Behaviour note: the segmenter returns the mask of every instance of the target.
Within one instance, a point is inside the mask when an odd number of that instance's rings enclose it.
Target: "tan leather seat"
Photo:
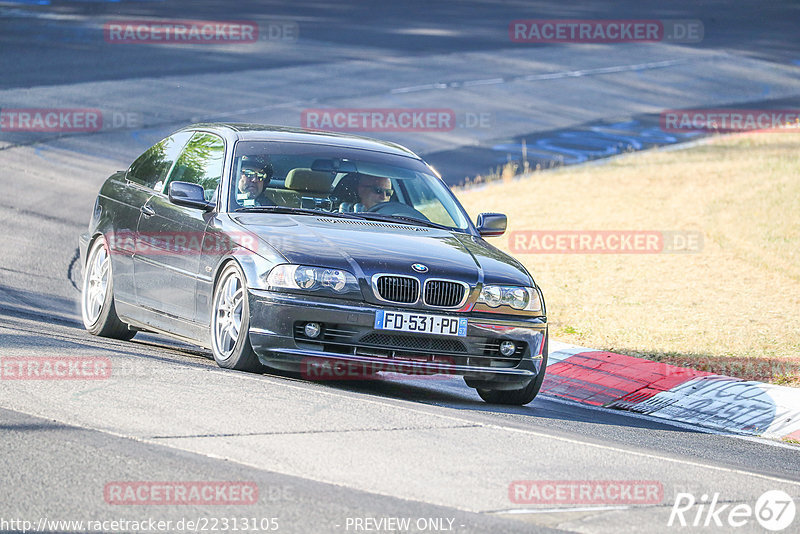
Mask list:
[[[291,190],[300,192],[321,193],[326,194],[330,192],[331,188],[332,177],[330,173],[314,171],[308,168],[295,168],[290,171],[285,181],[285,188]]]

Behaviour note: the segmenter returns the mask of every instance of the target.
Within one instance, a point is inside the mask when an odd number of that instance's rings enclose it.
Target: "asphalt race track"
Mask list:
[[[191,122],[225,120],[301,125],[304,110],[326,108],[447,108],[453,110],[457,126],[448,131],[366,132],[432,156],[439,171],[459,182],[471,161],[477,172],[517,157],[520,140],[550,139],[538,147],[541,160],[603,156],[595,136],[567,146],[551,142],[562,133],[624,123],[634,138],[663,110],[696,107],[797,108],[800,101],[800,5],[794,2],[560,2],[367,2],[49,1],[0,2],[0,109],[82,108],[101,111],[103,128],[80,132],[29,132],[0,127],[0,356],[78,356],[108,358],[113,372],[105,381],[0,381],[0,531],[118,532],[147,531],[147,521],[172,521],[162,532],[233,532],[223,518],[255,518],[261,531],[298,532],[763,532],[753,515],[737,528],[728,523],[730,510],[741,503],[753,508],[767,490],[782,490],[800,503],[800,458],[796,446],[707,432],[621,412],[587,407],[542,395],[526,408],[500,408],[486,404],[458,378],[388,379],[370,382],[313,383],[278,374],[251,375],[220,370],[206,352],[160,336],[139,334],[130,343],[92,337],[82,328],[78,303],[81,269],[76,260],[77,236],[87,224],[97,190],[104,179],[168,133]],[[704,38],[696,43],[522,44],[509,42],[508,23],[517,19],[689,19],[703,21]],[[257,43],[214,45],[119,44],[103,39],[107,21],[151,19],[256,20],[266,32]],[[205,505],[121,504],[108,495],[108,486],[127,481],[245,481],[258,487],[258,502]],[[647,504],[574,499],[531,505],[515,493],[515,481],[644,481],[661,489]],[[699,504],[685,512],[686,528],[672,515],[678,494],[692,494]],[[709,518],[712,498],[726,510]]]

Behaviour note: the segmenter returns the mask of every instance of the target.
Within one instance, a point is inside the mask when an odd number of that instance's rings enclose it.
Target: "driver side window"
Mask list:
[[[187,144],[177,161],[170,174],[167,185],[174,181],[179,181],[200,184],[205,190],[206,199],[211,200],[221,180],[224,162],[224,142],[218,135],[197,131]]]

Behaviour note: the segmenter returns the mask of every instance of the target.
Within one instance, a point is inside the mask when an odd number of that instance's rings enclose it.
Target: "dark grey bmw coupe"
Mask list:
[[[138,330],[165,334],[212,349],[216,363],[225,368],[258,372],[266,367],[302,373],[309,378],[360,368],[363,378],[388,370],[409,374],[457,374],[488,403],[527,404],[537,395],[545,374],[548,338],[544,300],[532,277],[519,262],[486,242],[484,237],[504,234],[506,215],[483,213],[475,225],[435,171],[414,153],[399,145],[350,135],[258,125],[198,124],[184,128],[149,148],[128,169],[109,176],[98,194],[87,232],[80,236],[83,276],[81,307],[84,326],[94,335],[130,340]]]

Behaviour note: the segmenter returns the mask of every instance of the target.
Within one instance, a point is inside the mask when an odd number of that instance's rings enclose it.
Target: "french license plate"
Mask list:
[[[467,318],[425,314],[379,310],[376,314],[374,328],[378,329],[419,333],[466,337],[467,329]]]

